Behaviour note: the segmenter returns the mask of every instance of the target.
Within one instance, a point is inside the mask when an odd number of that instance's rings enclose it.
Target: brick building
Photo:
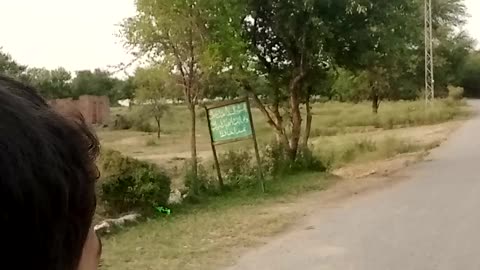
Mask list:
[[[71,98],[50,100],[49,102],[52,107],[59,111],[63,113],[75,112],[80,112],[83,116],[88,124],[95,125],[103,125],[108,124],[110,117],[110,105],[108,97],[104,96],[95,96],[85,95],[79,97],[79,99],[75,100]]]

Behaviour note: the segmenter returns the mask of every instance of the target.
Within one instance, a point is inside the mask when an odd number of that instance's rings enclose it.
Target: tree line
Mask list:
[[[122,32],[126,47],[136,55],[147,57],[151,64],[152,76],[158,76],[164,89],[172,89],[181,94],[191,114],[191,153],[192,171],[195,176],[197,169],[195,108],[203,97],[221,97],[230,98],[246,94],[250,96],[276,135],[278,141],[285,150],[285,155],[294,161],[302,148],[307,148],[313,115],[311,111],[311,102],[319,98],[346,101],[371,100],[373,114],[378,112],[382,100],[416,99],[423,95],[424,71],[423,0],[237,0],[137,0],[136,4],[137,14],[123,21]],[[462,0],[434,0],[433,7],[436,85],[438,96],[446,96],[448,85],[461,85],[466,82],[475,87],[474,74],[467,80],[464,73],[478,74],[474,49],[475,43],[462,29],[467,17],[466,8]],[[162,92],[155,99],[162,99]]]
[[[120,79],[113,77],[111,73],[102,69],[76,71],[72,77],[72,73],[61,67],[51,70],[45,68],[29,67],[19,63],[12,58],[7,52],[3,52],[0,47],[0,73],[12,77],[36,87],[42,96],[48,99],[69,98],[77,98],[82,95],[91,95],[108,96],[112,103],[120,100],[133,98],[134,92],[133,78]]]
[[[136,0],[136,14],[121,23],[121,33],[126,49],[139,59],[147,60],[149,65],[137,69],[131,78],[119,80],[100,70],[80,72],[73,78],[61,69],[53,71],[30,69],[12,62],[5,54],[0,55],[0,72],[14,74],[39,86],[47,97],[75,96],[84,91],[104,93],[114,100],[122,98],[135,98],[138,102],[151,105],[151,112],[161,116],[165,101],[171,99],[183,100],[190,113],[191,174],[197,176],[196,133],[196,111],[203,99],[230,98],[248,95],[272,129],[287,158],[294,161],[299,153],[308,147],[313,115],[310,104],[319,100],[333,100],[355,102],[370,100],[373,113],[380,113],[382,100],[416,99],[423,96],[424,72],[423,0],[172,0]],[[448,95],[448,86],[463,86],[468,95],[479,95],[480,55],[475,49],[475,41],[462,30],[468,15],[463,0],[433,0],[433,14],[435,86],[437,97]]]

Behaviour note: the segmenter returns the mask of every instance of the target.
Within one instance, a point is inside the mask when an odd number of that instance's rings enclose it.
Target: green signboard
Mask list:
[[[218,143],[237,140],[250,137],[253,135],[250,120],[250,115],[248,106],[246,100],[238,103],[208,109],[208,115],[210,123],[211,134],[213,143]]]

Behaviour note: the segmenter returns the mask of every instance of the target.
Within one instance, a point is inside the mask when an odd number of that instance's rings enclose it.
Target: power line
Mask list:
[[[426,104],[431,104],[435,97],[434,84],[434,67],[433,63],[434,59],[433,50],[433,42],[432,19],[432,0],[425,0],[425,10],[424,14],[425,20],[425,96]]]

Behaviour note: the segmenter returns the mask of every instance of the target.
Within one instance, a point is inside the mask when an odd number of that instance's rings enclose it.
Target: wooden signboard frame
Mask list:
[[[211,146],[214,158],[215,165],[220,188],[223,189],[224,185],[223,179],[219,162],[216,148],[217,146],[251,139],[253,143],[254,147],[255,153],[258,169],[257,168],[258,177],[260,184],[262,192],[265,192],[265,187],[263,178],[263,174],[261,164],[261,160],[254,126],[253,121],[249,99],[248,97],[237,99],[237,100],[222,102],[215,104],[211,106],[205,106],[206,113],[209,131],[210,137]],[[210,115],[210,111],[216,109],[242,103],[246,104],[248,116],[249,123],[251,130],[251,135],[233,139],[217,141],[215,141],[214,136],[212,129],[212,125]]]

